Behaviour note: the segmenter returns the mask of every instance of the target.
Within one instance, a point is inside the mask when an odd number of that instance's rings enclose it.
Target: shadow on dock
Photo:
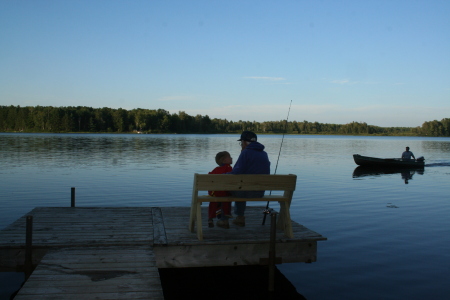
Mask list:
[[[275,283],[274,292],[268,292],[268,283],[269,279],[267,266],[237,266],[233,267],[204,267],[188,268],[166,269],[159,269],[160,276],[165,300],[192,299],[282,299],[305,300],[304,296],[298,293],[296,289],[288,279],[276,268],[275,271]]]

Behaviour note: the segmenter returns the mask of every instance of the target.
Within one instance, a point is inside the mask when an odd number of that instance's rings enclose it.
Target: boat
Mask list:
[[[364,156],[358,154],[354,154],[353,157],[356,164],[361,166],[375,168],[423,168],[425,165],[424,161],[426,160],[422,157],[420,157],[415,160],[403,160],[400,158],[379,158]]]

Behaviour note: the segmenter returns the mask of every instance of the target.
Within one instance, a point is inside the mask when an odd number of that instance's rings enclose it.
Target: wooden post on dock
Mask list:
[[[276,215],[277,213],[272,211],[271,214],[271,227],[270,236],[269,257],[269,284],[268,291],[270,292],[274,292],[275,269],[276,251],[276,246],[275,248],[276,242]]]
[[[72,187],[71,190],[71,207],[75,207],[75,187]]]
[[[25,271],[25,277],[27,278],[31,275],[33,267],[32,264],[32,234],[33,220],[33,216],[30,215],[26,217],[26,239],[25,260],[25,267],[24,265]]]

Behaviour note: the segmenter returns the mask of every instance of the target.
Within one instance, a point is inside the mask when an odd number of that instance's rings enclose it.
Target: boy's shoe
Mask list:
[[[213,219],[208,219],[208,227],[210,228],[214,227],[214,224]]]
[[[233,224],[238,226],[243,227],[245,226],[245,216],[238,216],[234,219]]]
[[[217,222],[217,226],[222,228],[229,229],[229,221],[227,220],[218,220]]]

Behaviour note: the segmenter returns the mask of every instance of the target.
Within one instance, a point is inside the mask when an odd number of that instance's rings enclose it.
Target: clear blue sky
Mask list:
[[[93,107],[165,109],[171,113],[185,112],[191,115],[199,114],[228,120],[269,121],[285,119],[292,99],[290,120],[343,124],[355,121],[381,126],[420,126],[424,121],[439,120],[450,116],[450,1],[379,0],[335,1],[136,1],[94,0],[52,1],[42,0],[22,1],[2,0],[0,4],[0,105],[41,106],[86,106]]]

